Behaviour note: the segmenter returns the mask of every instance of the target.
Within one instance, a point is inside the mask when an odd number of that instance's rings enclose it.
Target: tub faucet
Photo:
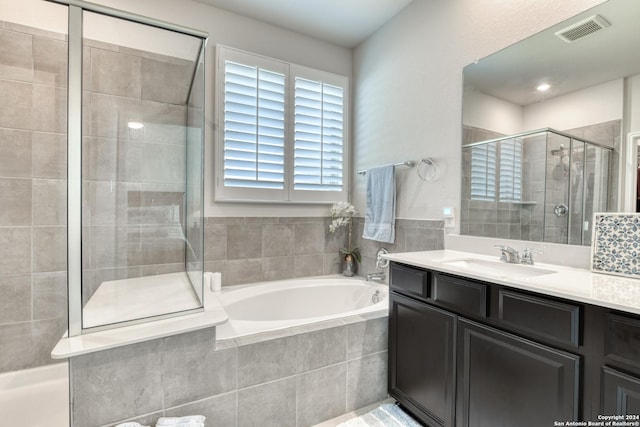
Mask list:
[[[378,272],[374,273],[370,273],[366,275],[366,280],[369,281],[379,281],[381,282],[385,280],[386,276],[384,272]]]

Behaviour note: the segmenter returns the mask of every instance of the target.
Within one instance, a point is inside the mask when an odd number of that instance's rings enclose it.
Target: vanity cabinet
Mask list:
[[[390,266],[389,360],[389,393],[419,420],[429,426],[553,426],[555,421],[598,421],[600,415],[640,415],[640,316],[493,283],[394,262]]]
[[[418,301],[393,293],[390,297],[390,306],[389,328],[390,332],[389,353],[390,368],[389,373],[389,386],[391,394],[402,399],[403,403],[415,413],[421,414],[421,419],[430,424],[448,427],[453,426],[454,414],[454,376],[455,356],[454,349],[456,318],[453,314]]]
[[[552,426],[554,421],[577,419],[578,413],[579,375],[580,357],[471,321],[458,319],[458,344],[459,353],[457,370],[459,378],[458,385],[458,427],[488,426]]]

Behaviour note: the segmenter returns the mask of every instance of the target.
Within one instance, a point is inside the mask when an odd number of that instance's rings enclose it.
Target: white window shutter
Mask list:
[[[224,185],[231,187],[283,189],[284,183],[285,99],[285,78],[283,74],[263,69],[259,67],[240,64],[230,61],[225,61],[224,108]]]
[[[497,165],[496,152],[496,143],[488,143],[486,144],[476,145],[472,147],[471,156],[471,200],[484,200],[491,201],[495,200],[496,192],[496,169]]]
[[[294,92],[294,176],[293,184],[295,190],[336,191],[343,191],[344,138],[344,88],[327,84],[321,81],[315,81],[296,76]]]

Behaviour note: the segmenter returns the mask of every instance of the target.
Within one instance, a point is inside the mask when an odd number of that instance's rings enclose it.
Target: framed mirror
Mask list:
[[[640,57],[637,51],[640,29],[634,17],[640,16],[640,3],[636,0],[610,0],[576,16],[465,67],[463,71],[464,84],[463,99],[461,234],[480,236],[584,245],[590,245],[593,213],[605,211],[635,211],[637,198],[637,146],[640,136]]]

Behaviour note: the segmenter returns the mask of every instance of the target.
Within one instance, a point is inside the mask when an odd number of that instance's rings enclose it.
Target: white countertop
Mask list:
[[[533,266],[501,263],[497,257],[452,250],[436,250],[432,251],[397,253],[384,255],[384,258],[397,262],[481,280],[515,288],[631,313],[640,314],[640,279],[594,273],[589,270],[544,263],[537,263]],[[480,260],[496,262],[495,271],[488,271],[492,264],[484,263],[489,268],[473,269],[456,265],[456,260]],[[531,276],[517,274],[519,268],[526,269],[548,270],[541,275]],[[505,271],[501,271],[502,266],[507,266]]]

